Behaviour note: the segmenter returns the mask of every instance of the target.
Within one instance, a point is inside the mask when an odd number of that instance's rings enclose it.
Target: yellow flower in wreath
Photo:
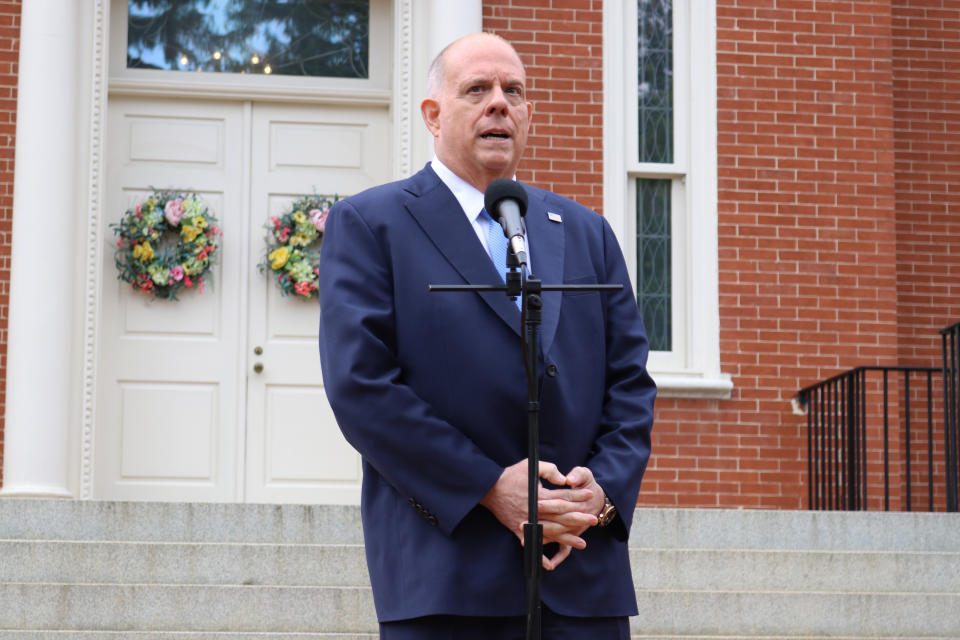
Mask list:
[[[200,233],[202,231],[199,227],[191,225],[184,225],[181,229],[180,236],[187,242],[193,242]]]
[[[297,231],[288,241],[289,245],[297,247],[305,247],[311,243],[313,239]]]
[[[287,262],[289,258],[290,252],[286,246],[283,246],[276,249],[269,254],[268,258],[271,262],[271,268],[277,270],[281,269]]]
[[[149,242],[145,241],[134,246],[132,252],[133,258],[142,262],[147,262],[153,258],[155,254]]]

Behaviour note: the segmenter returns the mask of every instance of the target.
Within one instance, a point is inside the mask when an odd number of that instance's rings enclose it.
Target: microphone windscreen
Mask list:
[[[518,202],[521,217],[525,215],[528,203],[526,191],[518,182],[507,178],[497,178],[490,183],[487,188],[484,195],[484,203],[486,212],[496,219],[496,212],[498,203],[502,200],[507,199],[511,199]]]

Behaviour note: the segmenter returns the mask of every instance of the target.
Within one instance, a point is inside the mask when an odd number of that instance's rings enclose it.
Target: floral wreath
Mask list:
[[[194,288],[202,292],[218,248],[218,237],[223,236],[216,219],[196,195],[187,195],[169,191],[155,191],[144,202],[126,211],[120,222],[109,225],[119,237],[116,246],[115,263],[119,272],[118,279],[131,283],[133,288],[160,298],[175,299],[181,290]]]
[[[302,197],[291,204],[289,210],[279,216],[271,216],[264,226],[268,231],[266,239],[267,249],[265,260],[259,266],[261,272],[268,271],[276,276],[276,281],[284,296],[291,294],[302,299],[310,299],[316,294],[319,271],[318,267],[319,251],[326,219],[330,208],[339,198],[335,195],[332,200],[314,194]]]

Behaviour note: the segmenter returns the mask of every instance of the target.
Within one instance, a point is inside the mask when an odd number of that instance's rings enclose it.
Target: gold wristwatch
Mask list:
[[[608,497],[605,496],[605,503],[601,511],[597,514],[598,522],[596,526],[601,527],[608,526],[614,519],[617,513],[617,510]]]

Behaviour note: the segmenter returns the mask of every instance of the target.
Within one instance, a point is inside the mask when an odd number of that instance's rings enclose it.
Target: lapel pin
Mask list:
[[[560,214],[548,211],[547,216],[550,221],[558,223],[562,223],[562,218]]]

